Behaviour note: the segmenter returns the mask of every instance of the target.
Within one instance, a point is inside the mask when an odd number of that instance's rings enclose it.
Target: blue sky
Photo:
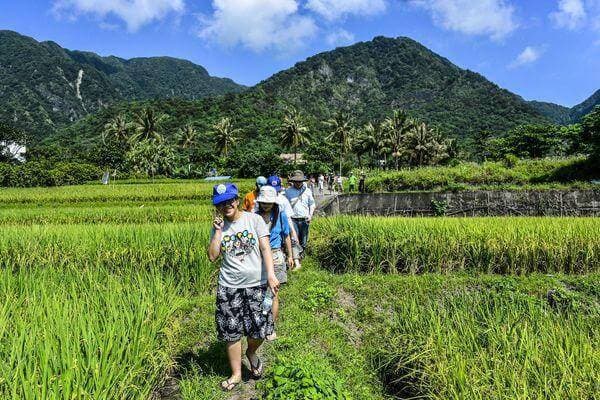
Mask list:
[[[52,40],[69,49],[86,50],[125,58],[164,55],[188,59],[207,68],[211,75],[229,77],[242,84],[252,85],[314,54],[359,41],[369,40],[378,35],[411,37],[460,66],[480,73],[499,85],[530,100],[549,101],[572,107],[600,88],[600,0],[249,0],[0,0],[0,29],[11,29],[39,40]]]

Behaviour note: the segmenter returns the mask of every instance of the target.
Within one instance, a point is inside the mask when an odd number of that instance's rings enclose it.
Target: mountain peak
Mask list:
[[[287,70],[277,73],[257,86],[265,92],[292,105],[319,119],[327,119],[338,110],[344,110],[353,114],[359,123],[382,119],[396,108],[405,109],[415,116],[440,127],[448,133],[460,136],[466,136],[482,130],[504,131],[522,123],[549,121],[518,96],[497,86],[477,73],[460,68],[416,41],[408,37],[391,38],[379,36],[370,41],[362,42],[315,55]]]
[[[40,42],[12,31],[2,30],[0,34],[0,92],[3,87],[14,88],[0,97],[0,119],[28,131],[39,132],[54,131],[57,127],[67,124],[116,102],[135,100],[170,98],[196,99],[244,90],[243,86],[237,84],[231,80],[211,77],[206,69],[189,61],[166,56],[133,58],[128,60],[113,56],[103,57],[92,52],[65,49],[53,41]]]

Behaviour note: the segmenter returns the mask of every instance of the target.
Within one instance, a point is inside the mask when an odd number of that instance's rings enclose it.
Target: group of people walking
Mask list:
[[[313,176],[309,178],[309,188],[316,194],[321,195],[325,195],[326,188],[330,194],[344,193],[344,180],[348,180],[348,192],[351,193],[357,191],[357,181],[358,183],[358,192],[363,193],[365,192],[365,174],[361,174],[360,178],[358,178],[351,172],[348,178],[345,178],[340,175],[332,174],[319,174],[316,178]]]
[[[231,376],[220,384],[223,390],[230,391],[242,381],[242,337],[247,337],[248,346],[246,352],[252,375],[257,379],[263,374],[263,364],[256,352],[265,340],[276,340],[275,324],[279,313],[279,290],[288,280],[288,271],[300,269],[302,260],[308,241],[310,226],[316,206],[312,191],[306,183],[307,179],[301,171],[295,171],[289,178],[290,187],[284,188],[279,176],[257,177],[254,190],[245,195],[240,210],[240,197],[236,185],[230,182],[214,185],[212,201],[219,214],[213,220],[208,251],[208,255],[211,262],[221,259],[217,290],[215,315],[218,338],[226,343],[227,354],[231,370]]]

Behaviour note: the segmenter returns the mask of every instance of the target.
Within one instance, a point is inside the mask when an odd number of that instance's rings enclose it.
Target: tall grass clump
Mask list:
[[[382,218],[347,216],[341,216],[315,220],[314,227],[313,253],[324,267],[337,272],[358,272],[411,273],[464,271],[481,273],[520,274],[539,272],[587,273],[600,270],[600,219],[590,218],[433,218]]]

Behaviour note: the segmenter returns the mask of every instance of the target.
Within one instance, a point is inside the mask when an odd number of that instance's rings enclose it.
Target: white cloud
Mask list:
[[[357,15],[359,16],[374,15],[384,12],[387,6],[385,0],[307,0],[306,8],[312,11],[328,20],[335,20],[346,15]]]
[[[470,35],[486,35],[495,40],[501,40],[517,29],[518,25],[514,15],[515,9],[508,1],[504,0],[412,0],[411,3],[419,7],[430,11],[436,24],[446,29],[455,31]]]
[[[559,28],[567,28],[573,30],[579,28],[584,24],[586,17],[586,12],[583,0],[559,0],[558,6],[559,10],[550,14],[550,17]]]
[[[510,65],[509,63],[509,68],[517,68],[529,64],[533,63],[541,57],[545,51],[545,49],[541,47],[537,47],[527,46],[517,57]]]
[[[355,38],[353,34],[343,29],[339,29],[328,34],[326,38],[327,43],[331,46],[335,46],[352,44]]]
[[[125,22],[129,31],[134,32],[144,25],[156,20],[160,20],[172,13],[182,13],[185,8],[184,0],[55,0],[53,4],[53,10],[57,16],[62,16],[66,15],[69,19],[73,19],[82,14],[90,14],[99,17],[103,19],[110,15],[114,15]]]
[[[228,46],[242,45],[256,52],[260,52],[270,48],[275,48],[281,51],[289,51],[303,45],[304,41],[313,37],[318,29],[314,19],[298,14],[298,2],[294,0],[213,0],[212,4],[214,11],[211,16],[201,16],[200,20],[202,25],[198,33],[201,38]]]

